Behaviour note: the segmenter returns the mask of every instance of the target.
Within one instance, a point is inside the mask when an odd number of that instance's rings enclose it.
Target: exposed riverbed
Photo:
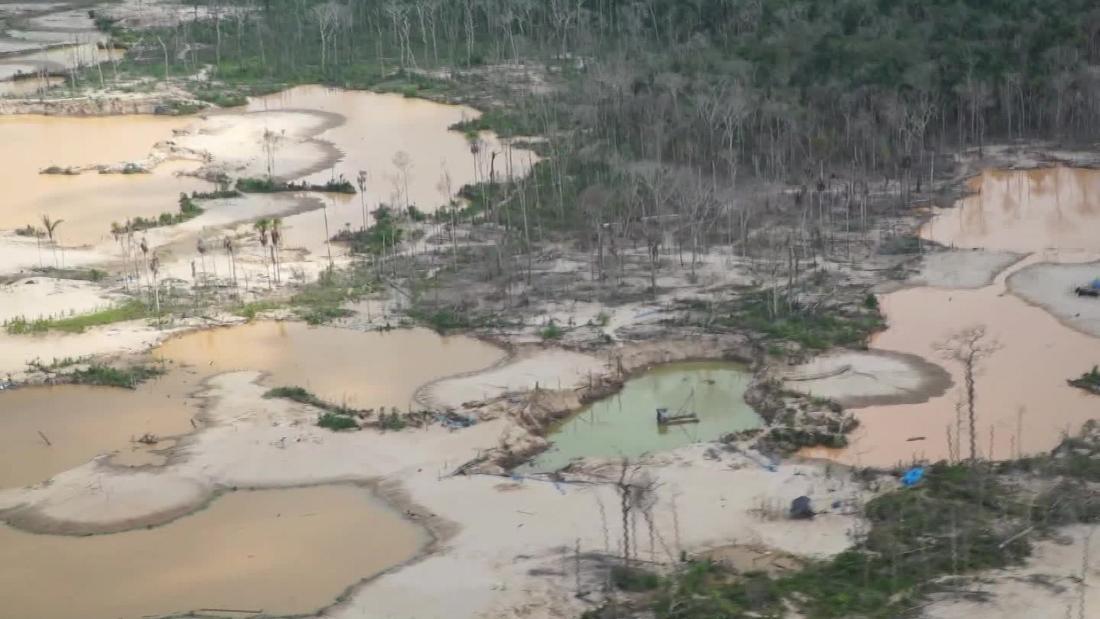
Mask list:
[[[1095,260],[1100,250],[1100,171],[1055,168],[1012,172],[989,171],[972,180],[969,187],[976,193],[959,201],[955,208],[938,211],[921,235],[948,246],[1017,252],[1030,255],[999,273],[990,284],[975,288],[914,287],[879,296],[889,327],[871,340],[872,349],[916,355],[946,368],[957,386],[964,383],[960,364],[947,360],[937,346],[954,332],[983,325],[997,350],[982,362],[977,379],[977,443],[980,457],[1005,458],[1051,449],[1064,434],[1071,434],[1100,411],[1100,399],[1067,385],[1067,379],[1075,378],[1100,361],[1100,340],[1066,325],[1053,313],[1034,303],[1063,307],[1081,303],[1073,293],[1071,281],[1041,289],[1043,298],[1021,299],[1006,282],[1041,263],[1063,264]],[[854,412],[860,422],[849,448],[837,451],[810,450],[861,465],[890,465],[915,459],[938,459],[968,454],[969,438],[956,410],[962,396],[957,387],[923,402],[861,408]],[[963,430],[955,448],[948,442],[948,432],[957,437]]]

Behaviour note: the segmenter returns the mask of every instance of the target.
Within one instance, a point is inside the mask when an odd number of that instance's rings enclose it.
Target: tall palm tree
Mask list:
[[[116,243],[119,243],[121,251],[122,247],[122,238],[125,232],[124,228],[117,221],[111,223],[110,228],[110,232],[112,236]]]
[[[110,232],[115,241],[119,245],[120,251],[124,256],[124,260],[128,266],[129,258],[126,254],[124,242],[126,234],[126,229],[116,221],[111,223],[110,228]],[[127,290],[129,290],[129,277],[124,278],[124,284]]]
[[[149,246],[147,240],[144,236],[139,243],[139,248],[141,251],[143,257],[143,261],[147,271],[149,268]],[[140,282],[140,276],[139,279]]]
[[[131,272],[134,279],[137,283],[138,288],[141,284],[140,269],[136,258],[134,238],[134,226],[132,220],[128,218],[125,223],[124,227],[125,235],[125,248],[126,258],[132,271]]]
[[[326,198],[322,198],[324,228],[325,230],[325,243],[326,245],[330,269],[332,269],[333,261],[331,247],[331,237],[327,213],[328,199]]]
[[[197,241],[196,248],[200,256],[204,285],[207,279],[206,274],[205,254],[207,249],[204,239],[201,236]]]
[[[270,222],[267,218],[259,218],[254,224],[254,228],[258,234],[258,238],[262,248],[262,252],[265,268],[265,273],[267,270],[267,248],[269,239],[268,234]],[[271,279],[269,276],[269,288],[271,284]]]
[[[159,272],[160,264],[159,257],[154,253],[151,260],[149,262],[149,267],[152,277],[155,306],[155,312],[158,318],[158,324],[160,319],[159,287],[157,277]]]
[[[277,217],[270,221],[270,238],[271,242],[270,249],[275,277],[277,283],[281,282],[280,256],[279,253],[282,236],[282,219]]]
[[[362,227],[361,229],[365,231],[367,229],[368,211],[366,200],[366,191],[368,175],[367,170],[359,170],[357,177],[357,184],[359,189],[362,213]]]
[[[237,277],[235,263],[235,249],[233,241],[231,237],[225,236],[222,243],[224,249],[229,257],[231,266],[231,270],[234,287],[235,289],[237,286]]]
[[[48,237],[51,247],[52,245],[55,264],[55,268],[57,265],[56,245],[55,238],[55,232],[57,228],[64,220],[60,219],[55,220],[51,219],[49,215],[43,214],[41,217],[42,223]]]

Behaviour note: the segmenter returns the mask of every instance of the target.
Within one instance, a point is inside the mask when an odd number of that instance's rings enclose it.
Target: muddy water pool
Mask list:
[[[1094,170],[1057,167],[1020,171],[988,170],[969,181],[969,189],[974,193],[958,201],[954,207],[937,210],[936,215],[920,232],[923,237],[948,246],[1012,251],[1024,253],[1044,250],[1100,252],[1100,172]]]
[[[240,326],[195,332],[168,341],[154,352],[157,357],[187,365],[209,374],[240,370],[256,370],[268,373],[264,383],[271,386],[301,386],[329,401],[360,408],[395,407],[404,410],[415,407],[413,397],[418,387],[436,379],[488,367],[504,357],[504,352],[493,346],[465,336],[440,336],[426,329],[402,329],[385,332],[366,332],[330,327],[314,327],[298,322],[261,321]]]
[[[14,229],[30,224],[41,227],[41,215],[65,220],[57,229],[57,237],[62,245],[88,244],[110,239],[110,223],[137,216],[154,217],[165,211],[174,212],[178,209],[178,197],[181,192],[210,190],[212,184],[195,178],[176,174],[195,168],[197,164],[179,161],[161,164],[148,174],[100,174],[93,170],[72,176],[39,174],[41,170],[54,165],[61,167],[124,163],[146,159],[156,142],[172,138],[172,131],[186,125],[189,120],[148,116],[125,116],[82,118],[20,115],[0,117],[0,183],[8,189],[0,206],[0,229]]]
[[[41,482],[61,472],[80,465],[101,454],[116,453],[113,461],[119,464],[158,464],[164,461],[151,451],[167,445],[146,445],[135,441],[147,433],[161,438],[191,432],[191,422],[199,412],[199,401],[188,396],[199,387],[199,376],[185,371],[172,371],[132,390],[108,387],[64,385],[21,388],[0,392],[0,488],[19,486]]]
[[[1002,459],[1051,449],[1065,434],[1075,433],[1086,420],[1100,417],[1100,399],[1065,383],[1100,362],[1100,340],[1070,329],[1044,308],[1029,304],[1009,290],[1005,281],[1014,273],[1041,262],[1058,263],[1094,260],[1100,249],[1100,175],[1099,171],[1056,168],[1026,171],[988,171],[971,181],[971,189],[979,192],[960,200],[956,208],[940,211],[922,231],[923,236],[949,246],[1006,250],[1032,254],[999,274],[990,286],[974,289],[910,288],[879,297],[889,328],[872,339],[874,349],[914,354],[945,367],[957,386],[944,395],[919,404],[868,407],[854,411],[860,422],[847,449],[834,451],[810,450],[811,455],[825,455],[859,465],[889,465],[919,459],[937,460],[952,454],[947,432],[959,436],[956,408],[964,382],[959,364],[945,360],[935,347],[951,334],[973,326],[984,326],[998,349],[982,363],[977,380],[977,443],[980,456]],[[960,443],[966,457],[969,441],[964,422]],[[1072,286],[1048,292],[1071,299]]]
[[[330,604],[349,587],[413,556],[428,542],[427,534],[370,494],[365,488],[347,485],[292,489],[232,492],[216,499],[208,508],[160,527],[87,537],[28,534],[0,524],[0,616],[42,619],[134,619],[212,609],[242,609],[260,611],[266,616],[312,613]],[[208,611],[202,616],[218,616],[217,612]]]
[[[508,147],[489,133],[481,133],[476,154],[471,152],[471,143],[463,133],[448,128],[462,120],[474,118],[480,113],[469,107],[442,104],[393,94],[338,90],[319,86],[301,86],[279,93],[251,100],[247,109],[252,112],[282,110],[314,110],[342,116],[346,120],[316,137],[334,145],[343,156],[331,168],[308,176],[307,181],[319,183],[342,176],[354,184],[360,171],[368,172],[366,196],[331,194],[325,195],[329,229],[332,234],[347,226],[358,228],[364,223],[364,204],[368,213],[380,204],[413,205],[425,212],[432,212],[449,201],[463,185],[489,178],[492,155],[496,151],[495,176],[500,179],[509,174],[522,175],[537,158],[532,152]],[[324,234],[324,213],[312,212],[298,215],[288,222],[288,243],[307,245]],[[444,171],[450,176],[450,186],[441,182]]]
[[[552,447],[521,468],[529,473],[556,470],[578,457],[634,458],[646,453],[667,450],[695,442],[713,440],[727,433],[758,427],[763,422],[742,398],[752,375],[741,365],[717,362],[673,363],[659,367],[627,381],[619,393],[589,405],[551,431],[547,437],[553,443]],[[667,407],[670,413],[697,413],[700,422],[659,427],[655,420],[657,407]]]

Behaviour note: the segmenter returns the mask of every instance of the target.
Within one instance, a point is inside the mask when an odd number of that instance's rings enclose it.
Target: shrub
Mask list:
[[[545,340],[558,340],[563,336],[564,332],[552,319],[540,332],[540,336]]]
[[[631,592],[642,592],[656,589],[660,584],[660,578],[655,574],[651,572],[640,568],[623,566],[614,566],[611,570],[611,582],[620,590]]]
[[[329,412],[325,412],[320,415],[317,422],[318,426],[334,431],[340,431],[354,429],[359,429],[358,422],[351,417],[345,415]]]

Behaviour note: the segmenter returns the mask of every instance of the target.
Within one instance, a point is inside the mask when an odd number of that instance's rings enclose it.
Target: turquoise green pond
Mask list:
[[[727,433],[759,427],[764,422],[743,398],[752,375],[738,364],[719,362],[694,362],[664,365],[628,381],[617,395],[592,403],[554,428],[548,436],[553,446],[518,469],[522,472],[543,472],[555,470],[580,457],[637,457],[647,453],[667,450],[696,442],[713,440]],[[667,408],[670,415],[695,413],[700,422],[661,426],[656,423],[657,407]]]

